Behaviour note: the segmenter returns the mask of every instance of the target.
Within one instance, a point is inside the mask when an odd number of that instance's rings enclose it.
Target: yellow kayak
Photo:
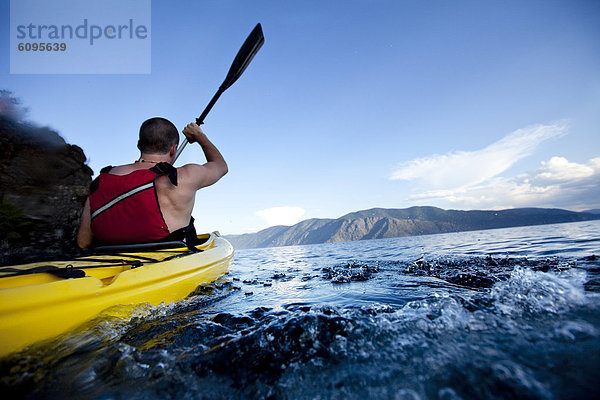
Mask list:
[[[233,249],[230,243],[216,232],[211,234],[199,235],[200,244],[195,246],[199,251],[191,251],[181,242],[144,250],[133,246],[108,254],[87,256],[68,261],[36,263],[0,268],[0,357],[22,349],[33,343],[56,336],[92,319],[105,309],[117,305],[147,303],[154,305],[173,302],[183,299],[201,284],[211,282],[226,272],[233,260]]]

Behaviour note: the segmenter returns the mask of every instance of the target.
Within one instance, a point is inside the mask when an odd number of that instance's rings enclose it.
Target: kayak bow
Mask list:
[[[196,246],[201,252],[190,251],[182,242],[177,246],[164,249],[138,250],[127,250],[111,254],[82,257],[75,260],[26,264],[0,269],[0,357],[22,349],[29,345],[61,334],[95,317],[104,310],[115,305],[146,303],[154,305],[181,300],[196,289],[199,284],[211,282],[227,271],[233,260],[233,249],[230,243],[216,233],[199,235],[202,244]]]

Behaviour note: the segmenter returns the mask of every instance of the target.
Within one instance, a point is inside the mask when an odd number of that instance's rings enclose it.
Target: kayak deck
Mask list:
[[[97,316],[100,312],[114,305],[146,303],[154,305],[180,300],[196,289],[199,284],[211,282],[227,271],[233,259],[233,249],[227,240],[214,233],[198,237],[205,242],[196,246],[201,252],[192,252],[186,247],[140,251],[82,257],[75,260],[27,264],[11,267],[0,273],[0,356],[19,350],[30,344],[53,337]],[[69,270],[79,272],[83,277],[70,279],[58,276]],[[46,269],[52,272],[22,273]],[[61,274],[53,273],[57,269]]]

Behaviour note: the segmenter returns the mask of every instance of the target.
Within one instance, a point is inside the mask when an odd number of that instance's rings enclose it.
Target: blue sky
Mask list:
[[[513,207],[555,207],[579,210],[600,206],[600,1],[410,1],[406,0],[318,1],[153,1],[152,5],[151,74],[118,74],[13,75],[9,73],[9,23],[0,24],[0,50],[4,55],[0,70],[0,88],[11,90],[29,108],[28,119],[57,130],[68,142],[82,146],[95,173],[105,166],[137,160],[136,137],[141,121],[153,116],[164,116],[181,128],[198,116],[222,81],[240,45],[257,22],[262,22],[266,42],[242,77],[220,98],[202,127],[228,160],[231,172],[219,183],[198,193],[194,213],[199,231],[219,230],[223,233],[251,232],[274,224],[289,224],[311,217],[335,218],[352,211],[376,207],[401,208],[416,205],[430,205],[455,209],[493,209]],[[203,162],[201,148],[189,145],[177,163]],[[0,2],[2,20],[9,21],[9,1]]]

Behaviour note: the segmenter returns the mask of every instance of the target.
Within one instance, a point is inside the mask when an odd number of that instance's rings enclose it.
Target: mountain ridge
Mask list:
[[[321,219],[315,218],[302,221],[292,226],[277,225],[254,233],[226,236],[237,249],[339,242],[443,233],[537,225],[582,221],[600,219],[600,215],[587,212],[578,212],[553,208],[518,208],[499,210],[447,210],[430,206],[417,206],[401,209],[375,208],[348,213],[336,219]]]

